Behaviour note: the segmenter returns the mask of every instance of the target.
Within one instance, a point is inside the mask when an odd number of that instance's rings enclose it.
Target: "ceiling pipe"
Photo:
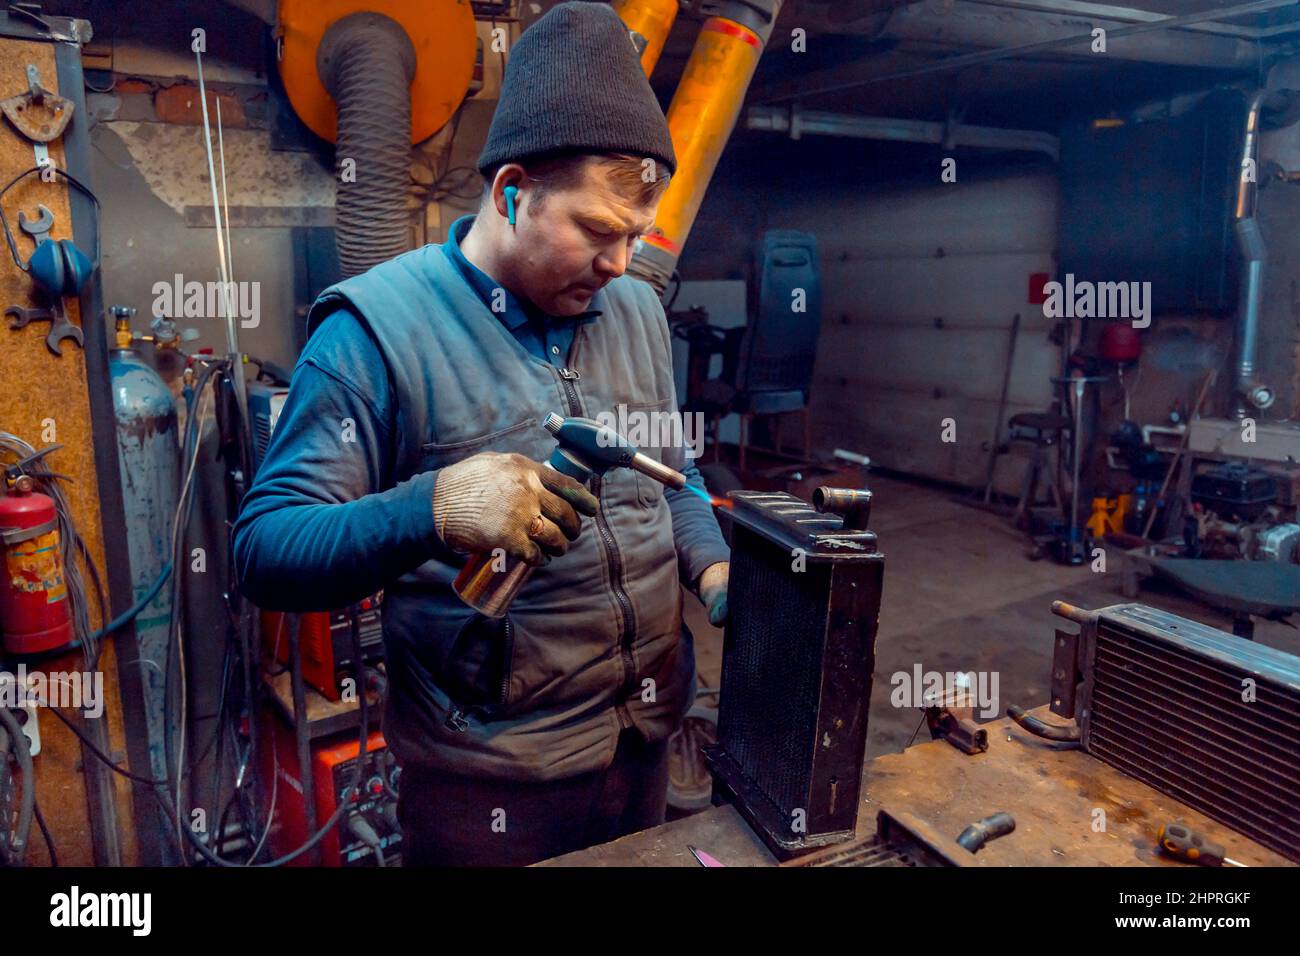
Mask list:
[[[1171,17],[1139,23],[1067,13],[1053,14],[964,2],[946,8],[941,0],[925,0],[895,12],[881,36],[900,40],[995,49],[1034,44],[1058,44],[1053,48],[1062,55],[1092,57],[1103,63],[1113,59],[1226,69],[1251,69],[1258,64],[1260,52],[1255,42],[1232,37],[1169,31]],[[1092,31],[1098,27],[1107,31],[1105,53],[1092,53]],[[1272,6],[1293,5],[1295,0],[1267,0]],[[1214,10],[1199,15],[1203,20],[1212,18]]]
[[[950,55],[922,65],[846,77],[839,67],[754,91],[761,104],[802,100],[891,81],[1034,56],[1056,55],[1074,62],[1125,60],[1238,71],[1257,71],[1268,57],[1281,54],[1281,44],[1271,47],[1231,37],[1189,34],[1170,35],[1169,30],[1223,18],[1230,18],[1296,6],[1296,0],[1263,0],[1147,22],[1132,23],[1050,15],[978,5],[945,6],[945,0],[926,0],[894,10],[878,37],[933,47],[978,47],[975,52]],[[1092,53],[1093,29],[1105,29],[1106,53]]]
[[[1128,23],[1135,22],[1156,22],[1168,15],[1157,11],[1081,0],[962,0],[968,3],[1018,10],[1035,11],[1052,14],[1081,17],[1089,20],[1106,19]],[[1264,40],[1300,31],[1300,22],[1284,23],[1268,27],[1253,27],[1214,21],[1190,23],[1178,28],[1182,30],[1254,40]]]
[[[678,13],[678,0],[614,0],[611,4],[629,30],[629,34],[639,54],[643,69],[648,78],[652,75]]]
[[[1275,391],[1257,378],[1258,336],[1266,249],[1256,215],[1258,168],[1258,144],[1262,106],[1267,92],[1261,89],[1254,94],[1249,101],[1234,217],[1234,229],[1242,262],[1237,319],[1237,342],[1238,354],[1235,379],[1238,418],[1245,418],[1253,409],[1265,410],[1275,401]]]
[[[959,146],[1044,153],[1054,161],[1059,161],[1059,138],[1045,132],[895,118],[873,117],[803,110],[796,105],[789,108],[770,106],[751,107],[746,114],[746,129],[784,133],[797,140],[806,134],[823,135],[879,140],[936,144],[949,148]]]

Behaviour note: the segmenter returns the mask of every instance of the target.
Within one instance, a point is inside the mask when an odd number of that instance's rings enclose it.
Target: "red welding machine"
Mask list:
[[[349,808],[320,844],[320,865],[331,867],[365,867],[380,864],[375,852],[382,853],[384,866],[400,865],[401,836],[396,817],[396,797],[400,783],[400,773],[382,735],[379,731],[370,733],[358,791],[350,791],[359,751],[358,733],[354,731],[311,743],[311,783],[315,812],[314,830],[322,826],[345,799]],[[265,725],[272,728],[274,747],[263,749],[265,780],[277,780],[276,813],[270,842],[276,857],[294,851],[309,838],[303,780],[292,729],[269,713]],[[296,866],[317,866],[314,852],[306,852],[290,862]]]

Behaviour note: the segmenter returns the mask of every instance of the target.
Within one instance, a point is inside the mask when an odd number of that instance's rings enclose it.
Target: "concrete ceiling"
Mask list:
[[[1140,5],[1058,0],[788,0],[752,85],[747,104],[780,104],[866,115],[941,120],[957,114],[966,122],[1053,131],[1069,119],[1112,112],[1208,86],[1260,75],[1273,60],[1300,48],[1300,9],[1293,3],[1265,11],[1111,38],[1110,33],[1170,16],[1183,16],[1228,8],[1221,0],[1142,0]],[[666,103],[690,52],[698,25],[680,17],[653,80]],[[1070,37],[1088,38],[1096,25],[1108,30],[1106,54],[1093,53],[1088,40],[1071,46],[1027,51],[1001,59],[950,68],[943,61]],[[807,52],[790,51],[791,31],[798,26],[807,32]]]

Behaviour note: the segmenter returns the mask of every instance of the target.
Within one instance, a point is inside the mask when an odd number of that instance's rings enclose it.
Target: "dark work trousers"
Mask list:
[[[668,776],[667,741],[648,743],[632,728],[623,730],[610,768],[544,783],[479,779],[413,765],[402,768],[398,806],[403,866],[521,866],[608,841],[665,822]]]

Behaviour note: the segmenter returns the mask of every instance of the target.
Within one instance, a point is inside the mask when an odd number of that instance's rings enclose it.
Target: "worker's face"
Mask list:
[[[626,271],[636,240],[653,225],[658,201],[645,206],[622,195],[609,186],[603,165],[588,161],[581,179],[569,188],[549,188],[539,204],[534,202],[535,186],[531,190],[526,176],[520,183],[517,222],[513,232],[511,267],[518,289],[543,311],[556,316],[575,315],[589,308],[595,292]]]

